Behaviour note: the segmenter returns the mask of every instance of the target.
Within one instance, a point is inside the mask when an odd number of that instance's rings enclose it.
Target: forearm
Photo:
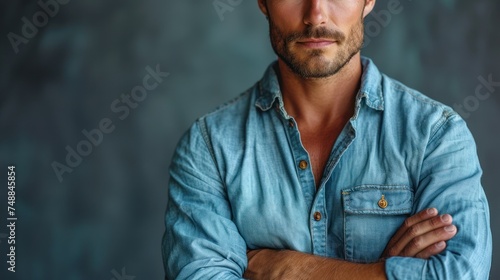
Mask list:
[[[349,279],[353,280],[380,279],[386,279],[384,262],[380,262],[368,264],[355,263],[329,258],[319,257],[312,255],[301,254],[299,258],[305,261],[307,258],[309,263],[318,263],[317,268],[312,271],[308,274],[304,274],[304,279]]]
[[[371,264],[364,264],[354,263],[336,259],[322,257],[293,251],[285,250],[278,251],[267,249],[253,251],[248,254],[249,258],[248,268],[244,276],[250,279],[320,279],[358,279],[362,280],[369,279],[386,279],[384,262],[380,262]]]

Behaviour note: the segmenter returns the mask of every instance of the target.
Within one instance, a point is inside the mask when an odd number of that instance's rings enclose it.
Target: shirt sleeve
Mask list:
[[[492,240],[488,204],[480,181],[482,173],[478,159],[474,140],[464,121],[458,115],[454,114],[442,121],[440,126],[436,128],[428,142],[421,167],[419,183],[415,195],[415,213],[429,207],[436,207],[440,213],[448,213],[452,215],[454,224],[458,230],[456,236],[448,241],[445,251],[427,260],[415,258],[393,257],[386,260],[386,272],[388,279],[488,279],[491,264],[492,248]]]
[[[162,250],[165,270],[167,279],[241,279],[247,265],[246,244],[232,220],[231,210],[224,184],[221,179],[211,151],[202,131],[198,120],[183,137],[179,143],[172,160],[170,168],[170,175],[168,203],[165,218],[166,228],[162,244]]]

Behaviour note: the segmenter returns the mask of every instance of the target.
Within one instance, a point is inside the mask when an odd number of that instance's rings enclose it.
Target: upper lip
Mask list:
[[[328,38],[307,38],[309,39],[304,39],[297,41],[300,43],[313,43],[330,42],[336,42],[336,40]]]

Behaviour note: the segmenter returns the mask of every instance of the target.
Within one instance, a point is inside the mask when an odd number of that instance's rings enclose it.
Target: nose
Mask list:
[[[326,8],[328,7],[324,6],[327,4],[325,0],[307,0],[309,1],[304,1],[307,3],[305,9],[303,20],[304,24],[312,26],[316,26],[321,25],[326,23],[327,16],[326,13]]]

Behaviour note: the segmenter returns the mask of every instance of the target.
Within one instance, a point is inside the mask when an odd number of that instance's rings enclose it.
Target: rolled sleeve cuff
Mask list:
[[[388,280],[402,279],[409,280],[425,279],[426,260],[416,258],[400,257],[392,257],[387,259],[385,263],[385,269]]]

